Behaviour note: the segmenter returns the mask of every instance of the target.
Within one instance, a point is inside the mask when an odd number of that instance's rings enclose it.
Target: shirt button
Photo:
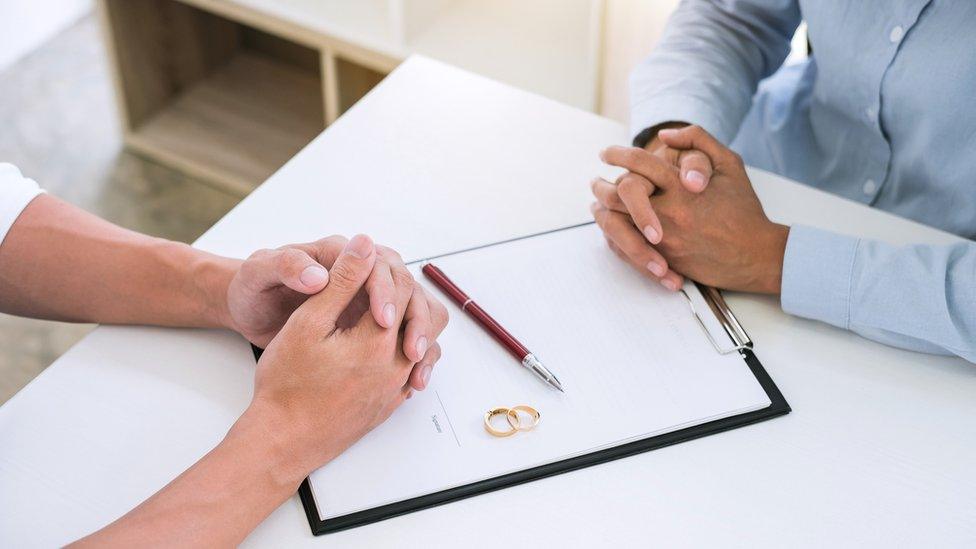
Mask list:
[[[877,189],[877,183],[872,179],[868,179],[863,185],[862,190],[864,194],[869,196],[874,194]]]
[[[864,112],[865,115],[867,119],[872,120],[875,118],[875,109],[872,107],[867,107]]]
[[[895,43],[899,42],[903,38],[904,34],[904,30],[902,26],[899,25],[892,28],[890,32],[889,37],[890,42]]]

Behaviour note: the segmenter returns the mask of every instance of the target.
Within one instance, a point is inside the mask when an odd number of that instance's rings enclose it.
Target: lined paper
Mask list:
[[[449,306],[451,322],[439,339],[444,353],[425,392],[416,393],[387,421],[333,461],[310,475],[310,485],[322,520],[455,487],[769,406],[770,400],[739,354],[720,356],[703,335],[683,296],[668,291],[637,273],[608,250],[598,228],[591,224],[440,258],[432,261],[547,365],[562,380],[566,395],[551,389],[526,370],[468,316],[425,280],[418,264],[412,267],[415,277]],[[538,428],[506,438],[491,437],[483,428],[483,413],[494,406],[532,405],[543,414]],[[695,286],[687,283],[685,289],[712,330],[718,325]]]

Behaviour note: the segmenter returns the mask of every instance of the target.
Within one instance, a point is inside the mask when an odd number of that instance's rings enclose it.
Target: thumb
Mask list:
[[[700,193],[707,187],[713,172],[712,163],[708,156],[701,151],[693,149],[682,151],[679,156],[680,180],[684,187],[691,192]]]
[[[305,251],[295,248],[288,247],[277,250],[270,258],[273,270],[270,274],[272,282],[282,284],[295,291],[305,294],[314,294],[323,289],[329,281],[329,272]]]
[[[322,291],[307,300],[299,309],[316,323],[324,335],[334,331],[339,318],[352,302],[363,287],[373,269],[376,259],[376,253],[374,243],[368,236],[360,234],[352,238],[345,246],[332,267],[328,284]]]

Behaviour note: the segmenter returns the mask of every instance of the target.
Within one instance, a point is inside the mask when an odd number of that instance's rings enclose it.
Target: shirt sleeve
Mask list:
[[[673,14],[655,51],[634,69],[630,76],[631,106],[631,137],[639,136],[645,129],[670,121],[683,121],[699,125],[726,145],[733,139],[750,106],[759,81],[777,71],[789,53],[791,40],[801,20],[798,0],[684,0]]]
[[[976,242],[969,241],[948,245],[920,245],[896,246],[881,242],[840,235],[800,225],[791,227],[784,260],[781,300],[785,312],[826,322],[887,344],[923,352],[957,355],[976,364]]]
[[[5,239],[8,232],[26,206],[39,194],[43,192],[33,180],[23,177],[20,171],[15,166],[5,163],[0,163],[0,246]]]

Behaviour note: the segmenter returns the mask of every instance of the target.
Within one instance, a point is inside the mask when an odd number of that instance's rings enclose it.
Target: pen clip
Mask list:
[[[735,345],[728,348],[722,348],[715,339],[699,314],[691,298],[683,289],[679,290],[686,300],[694,317],[712,346],[721,356],[753,348],[753,342],[730,309],[717,289],[695,282],[697,287],[727,334]]]

